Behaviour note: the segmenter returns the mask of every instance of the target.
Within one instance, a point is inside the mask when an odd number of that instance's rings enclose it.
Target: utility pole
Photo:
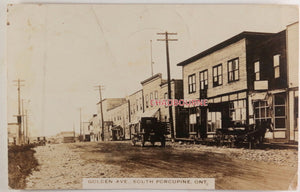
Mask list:
[[[26,144],[25,133],[26,133],[25,128],[25,120],[24,116],[25,118],[24,105],[24,99],[20,100],[23,102],[21,102],[22,104],[22,108],[21,112],[22,120],[22,138],[23,142],[25,142]]]
[[[152,40],[150,40],[150,49],[151,63],[151,76],[153,76],[153,63],[154,65],[152,54]]]
[[[75,123],[73,121],[73,136],[74,144],[76,142],[75,137]]]
[[[29,137],[28,132],[29,134],[28,127],[28,116],[27,109],[25,110],[26,124],[26,138],[28,145],[29,143]]]
[[[168,42],[171,41],[176,41],[179,39],[169,39],[168,35],[177,35],[177,33],[168,33],[167,31],[164,33],[157,33],[157,35],[164,35],[165,37],[165,39],[157,39],[157,41],[165,41],[166,43],[166,50],[167,68],[168,86],[168,99],[172,99],[171,96],[171,85],[170,68],[169,51]],[[171,132],[171,137],[173,143],[175,139],[174,133],[173,116],[172,109],[172,105],[169,105],[169,117]]]
[[[12,81],[18,83],[14,86],[17,86],[18,94],[18,115],[16,115],[17,119],[18,127],[19,125],[18,132],[18,144],[22,144],[23,142],[22,136],[23,138],[22,133],[22,123],[21,106],[21,95],[20,90],[21,92],[21,86],[25,86],[20,84],[22,83],[20,82],[24,82],[26,80],[21,80],[20,79]]]
[[[104,86],[100,85],[94,87],[98,88],[96,89],[99,90],[100,100],[100,105],[101,121],[101,140],[104,141],[104,125],[103,112],[102,97],[102,91],[104,90]]]
[[[83,137],[82,134],[82,108],[81,107],[79,108],[80,114],[80,139],[81,141]]]

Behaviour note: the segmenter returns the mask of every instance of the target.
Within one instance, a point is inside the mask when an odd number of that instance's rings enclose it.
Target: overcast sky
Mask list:
[[[62,131],[71,131],[74,123],[77,131],[79,131],[79,107],[83,108],[83,120],[88,121],[96,111],[96,104],[99,100],[99,92],[94,90],[94,86],[101,84],[105,86],[104,97],[123,97],[141,89],[140,82],[151,75],[150,40],[152,40],[154,68],[154,73],[161,72],[166,77],[165,43],[155,39],[160,38],[156,33],[166,31],[179,33],[173,38],[178,38],[178,42],[170,42],[171,78],[181,78],[181,68],[176,66],[176,64],[202,51],[243,31],[272,32],[278,32],[285,29],[286,25],[298,21],[298,10],[296,6],[234,5],[118,5],[38,5],[21,4],[8,6],[7,51],[8,77],[8,122],[15,122],[16,118],[12,116],[17,114],[17,90],[12,81],[19,78],[25,80],[21,98],[26,99],[23,104],[29,111],[30,127],[32,136],[43,135],[52,135]]]

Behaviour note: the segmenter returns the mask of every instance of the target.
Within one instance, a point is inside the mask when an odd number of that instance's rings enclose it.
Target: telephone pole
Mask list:
[[[24,99],[21,100],[22,102],[21,101],[22,105],[22,111],[21,109],[22,113],[21,111],[22,121],[21,120],[22,123],[22,139],[25,143],[26,142],[25,135],[26,134],[25,129],[25,119],[24,104]]]
[[[83,138],[82,133],[82,108],[81,107],[79,108],[80,114],[80,140],[84,139]]]
[[[75,136],[76,138],[75,133],[75,123],[73,121],[73,134],[74,144],[76,141]]]
[[[100,85],[94,87],[98,88],[95,90],[99,90],[100,100],[100,106],[101,122],[101,140],[104,141],[104,125],[103,112],[102,97],[102,91],[104,90],[104,86]]]
[[[28,116],[27,109],[25,110],[26,124],[26,130],[25,134],[26,132],[26,137],[25,137],[28,144],[29,144],[29,137],[28,132],[29,134],[28,127]]]
[[[152,54],[152,40],[150,40],[150,49],[151,63],[151,76],[153,76],[153,63],[154,65]]]
[[[21,105],[21,86],[25,86],[20,84],[26,80],[21,80],[19,79],[17,80],[12,81],[18,83],[14,86],[17,86],[18,94],[18,115],[16,115],[17,118],[18,128],[19,126],[18,131],[18,144],[22,144],[23,143],[22,128],[22,122]]]
[[[176,41],[179,39],[169,39],[168,35],[177,35],[177,33],[168,33],[167,31],[164,33],[157,33],[157,35],[164,35],[165,37],[165,39],[157,39],[157,41],[165,41],[166,43],[166,50],[167,68],[168,86],[168,99],[171,99],[171,85],[170,68],[169,51],[169,47],[168,42],[171,41]],[[172,105],[169,105],[169,117],[171,132],[171,137],[173,143],[175,139],[174,133],[173,116],[172,109]]]

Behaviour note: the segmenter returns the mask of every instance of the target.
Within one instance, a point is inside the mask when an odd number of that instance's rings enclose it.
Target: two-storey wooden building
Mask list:
[[[216,129],[234,127],[244,127],[250,124],[254,124],[264,119],[271,119],[274,125],[274,132],[267,133],[266,137],[272,139],[287,140],[291,140],[289,136],[290,130],[289,122],[287,122],[288,101],[287,98],[288,94],[287,55],[287,49],[286,30],[276,33],[243,32],[184,61],[177,65],[183,68],[184,99],[208,99],[208,107],[195,107],[189,108],[189,137],[205,138],[210,137],[215,133]],[[290,66],[296,69],[298,62]]]

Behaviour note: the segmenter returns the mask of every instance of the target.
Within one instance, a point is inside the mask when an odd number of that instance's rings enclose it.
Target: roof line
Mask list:
[[[277,34],[275,33],[256,32],[254,32],[244,31],[224,41],[209,48],[181,62],[176,65],[179,66],[183,66],[195,61],[218,50],[223,48],[231,44],[236,42],[249,36],[267,36]]]

